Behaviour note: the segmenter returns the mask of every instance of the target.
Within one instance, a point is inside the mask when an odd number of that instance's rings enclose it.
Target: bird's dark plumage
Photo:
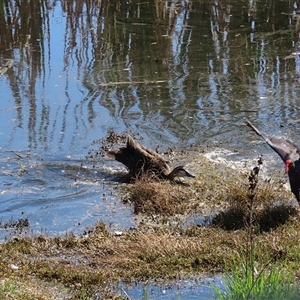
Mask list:
[[[283,139],[275,137],[272,137],[266,134],[261,132],[248,120],[246,120],[246,125],[252,129],[257,135],[261,136],[270,147],[281,157],[285,164],[285,169],[288,174],[291,188],[291,190],[295,196],[300,206],[300,197],[299,193],[300,185],[300,150],[296,144],[287,139]]]
[[[129,134],[128,136],[126,146],[121,148],[117,150],[110,150],[106,152],[107,156],[116,160],[122,163],[128,168],[130,176],[133,178],[139,177],[145,173],[150,172],[160,178],[174,180],[175,177],[183,177],[185,176],[194,178],[195,176],[188,172],[183,166],[179,166],[171,170],[166,160],[160,155],[154,151],[146,147],[141,145],[134,140]]]

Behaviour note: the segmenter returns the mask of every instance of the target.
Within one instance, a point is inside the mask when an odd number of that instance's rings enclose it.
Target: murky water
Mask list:
[[[297,1],[159,1],[151,2],[125,1],[21,1],[18,5],[13,0],[4,2],[0,14],[0,66],[10,60],[15,61],[10,68],[1,70],[0,83],[1,98],[0,105],[0,217],[2,223],[20,218],[29,220],[29,230],[53,234],[82,230],[99,219],[117,229],[125,228],[136,224],[132,209],[121,202],[116,175],[124,169],[119,165],[104,158],[93,161],[86,160],[87,153],[101,145],[93,143],[111,132],[140,134],[145,145],[162,151],[170,147],[176,150],[194,145],[208,144],[252,158],[261,153],[267,153],[267,160],[280,161],[263,143],[251,143],[258,140],[243,124],[246,116],[266,132],[289,137],[296,142],[300,131],[299,119],[300,93],[299,7]],[[3,229],[0,233],[1,239],[9,232]],[[197,166],[192,170],[197,173]]]

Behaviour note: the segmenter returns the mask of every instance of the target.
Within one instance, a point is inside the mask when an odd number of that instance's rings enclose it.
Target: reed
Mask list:
[[[231,266],[231,271],[225,273],[225,290],[215,287],[216,295],[216,299],[224,300],[228,299],[233,300],[247,300],[254,299],[258,300],[275,299],[299,299],[299,287],[293,284],[294,274],[293,270],[286,268],[284,263],[277,263],[277,261],[282,255],[281,251],[276,251],[264,265],[261,265],[259,272],[256,267],[258,264],[257,257],[259,257],[261,249],[256,237],[257,225],[253,217],[258,214],[255,211],[257,197],[257,191],[259,183],[259,173],[263,162],[261,157],[257,160],[257,165],[251,171],[248,178],[249,183],[248,194],[248,212],[244,220],[247,234],[246,235],[245,251],[243,256],[233,258]]]

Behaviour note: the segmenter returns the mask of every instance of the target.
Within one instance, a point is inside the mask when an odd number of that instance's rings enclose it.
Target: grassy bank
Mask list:
[[[293,196],[282,188],[280,178],[271,180],[258,178],[255,187],[251,189],[250,171],[254,168],[234,171],[230,168],[219,165],[212,166],[212,162],[201,162],[201,167],[206,170],[193,181],[188,181],[189,185],[147,181],[147,177],[126,187],[122,201],[131,206],[143,221],[135,228],[116,234],[100,222],[81,235],[76,236],[71,234],[63,237],[55,237],[39,236],[15,239],[0,245],[0,295],[4,295],[5,299],[126,299],[114,289],[115,283],[121,280],[126,282],[187,277],[191,275],[207,273],[223,273],[244,275],[236,270],[243,270],[243,263],[252,255],[251,275],[255,281],[261,269],[269,274],[274,266],[283,266],[278,272],[292,272],[294,281],[299,281],[300,272],[298,267],[300,262],[300,225],[298,211],[294,206],[284,204],[286,200]],[[192,214],[207,215],[209,221],[202,226],[182,222]]]

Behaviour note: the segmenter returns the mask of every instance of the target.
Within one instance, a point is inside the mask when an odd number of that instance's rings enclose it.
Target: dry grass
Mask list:
[[[113,289],[113,285],[120,280],[124,281],[177,278],[197,274],[230,271],[233,262],[246,255],[249,238],[246,224],[249,211],[249,202],[248,175],[242,172],[229,170],[216,166],[199,175],[196,181],[188,181],[189,186],[174,184],[167,182],[154,182],[144,178],[129,187],[129,199],[139,214],[150,216],[157,215],[162,216],[164,220],[170,220],[177,215],[187,216],[210,210],[216,212],[210,226],[175,226],[171,223],[143,223],[137,228],[125,231],[121,236],[116,236],[102,224],[97,224],[85,234],[79,236],[51,237],[41,236],[29,238],[15,239],[0,245],[0,277],[17,284],[22,293],[22,298],[17,296],[13,299],[51,299],[53,294],[53,299],[69,299],[99,299],[105,298],[116,299],[125,299]],[[285,263],[290,269],[300,264],[300,224],[298,210],[282,203],[290,194],[282,190],[274,189],[274,181],[260,181],[255,194],[253,227],[256,263],[258,269],[274,258]],[[37,286],[28,282],[39,282],[44,287],[46,298],[39,294]],[[300,276],[298,267],[294,275]],[[11,268],[11,264],[18,266],[18,269]]]
[[[199,175],[196,181],[189,180],[182,184],[171,184],[167,182],[157,182],[145,176],[138,180],[134,184],[129,187],[129,196],[125,201],[133,204],[135,213],[142,213],[149,216],[158,216],[172,218],[172,216],[209,213],[212,214],[211,221],[214,226],[229,230],[236,230],[245,228],[245,224],[248,224],[248,219],[250,206],[249,199],[249,175],[244,172],[233,171],[216,164],[213,168],[209,168],[207,173]],[[255,198],[253,202],[253,224],[259,226],[259,231],[269,231],[286,222],[290,216],[295,216],[299,212],[296,208],[284,203],[289,197],[293,197],[287,190],[275,188],[281,185],[281,179],[275,177],[271,180],[260,180],[256,188]]]
[[[177,184],[166,182],[161,182],[153,181],[148,178],[144,176],[140,179],[136,181],[134,185],[131,186],[129,199],[126,200],[133,203],[135,212],[138,213],[144,213],[149,215],[154,214],[164,215],[171,216],[177,214],[187,214],[191,211],[191,207],[192,201],[193,193],[185,186]]]
[[[109,289],[112,284],[120,279],[125,281],[138,280],[146,280],[160,278],[176,278],[204,272],[222,272],[229,269],[233,258],[237,259],[246,253],[247,232],[243,230],[232,232],[213,227],[192,227],[175,231],[171,227],[163,229],[156,227],[125,231],[122,236],[115,236],[109,233],[103,224],[98,224],[88,235],[82,236],[69,235],[65,237],[47,238],[43,236],[12,241],[0,246],[1,262],[1,276],[17,282],[23,282],[35,278],[48,282],[53,282],[70,289],[69,296],[77,300],[84,294],[94,297],[100,291],[106,290],[108,294],[113,292]],[[256,245],[257,265],[261,266],[275,255],[279,261],[285,261],[291,266],[300,263],[299,245],[300,233],[300,223],[298,217],[290,218],[288,222],[269,233],[255,235]],[[18,265],[19,270],[11,270],[10,264]]]

